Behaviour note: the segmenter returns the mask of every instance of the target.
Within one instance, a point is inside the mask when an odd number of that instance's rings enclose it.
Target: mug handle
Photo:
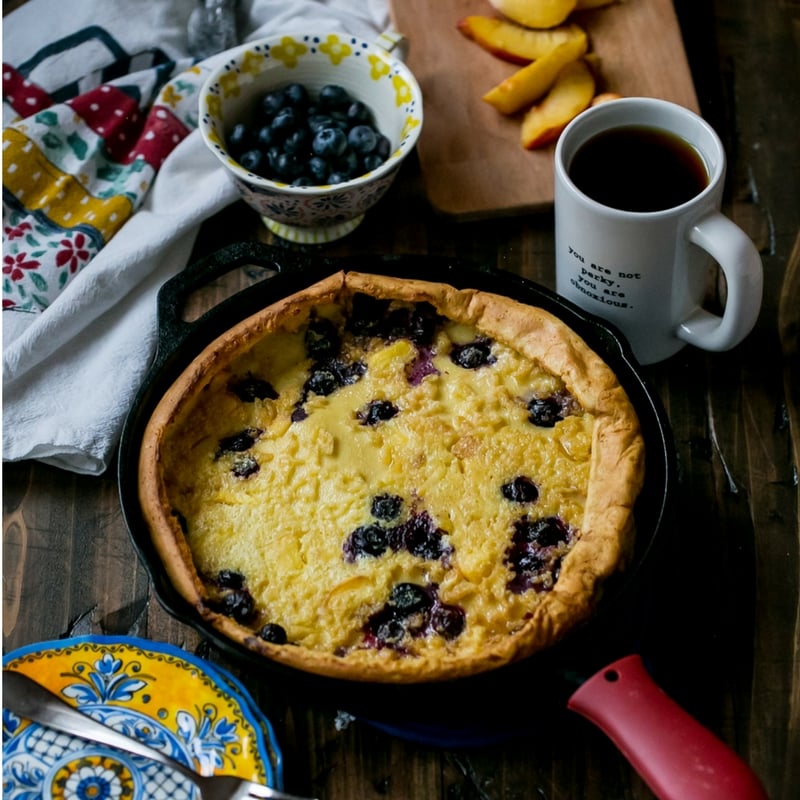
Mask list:
[[[760,256],[752,241],[739,227],[718,211],[711,211],[695,223],[689,232],[688,239],[710,254],[718,263],[724,274],[727,284],[727,299],[722,318],[701,308],[695,309],[680,325],[676,333],[677,337],[688,343],[709,351],[722,351],[730,349],[742,341],[755,325],[761,306],[763,287],[763,269]]]

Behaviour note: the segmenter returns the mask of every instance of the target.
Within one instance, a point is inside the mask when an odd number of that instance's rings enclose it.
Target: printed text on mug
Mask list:
[[[623,281],[641,280],[641,274],[632,272],[616,271],[591,262],[589,267],[585,266],[586,258],[569,245],[569,254],[581,264],[579,273],[570,279],[570,284],[579,291],[596,301],[622,308],[633,308],[626,299]]]

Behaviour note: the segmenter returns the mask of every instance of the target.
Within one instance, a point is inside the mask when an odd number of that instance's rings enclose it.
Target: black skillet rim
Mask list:
[[[634,623],[620,622],[639,601],[638,594],[667,527],[675,472],[675,454],[668,419],[659,399],[642,374],[626,340],[618,331],[546,288],[527,279],[464,259],[412,254],[334,258],[296,255],[252,241],[228,246],[192,264],[161,287],[158,300],[158,350],[126,419],[119,446],[118,483],[122,512],[135,550],[152,582],[157,599],[170,615],[195,629],[236,662],[254,668],[256,676],[284,684],[306,702],[341,709],[391,725],[409,723],[427,725],[428,715],[418,711],[429,701],[441,704],[440,683],[403,684],[366,683],[316,676],[272,662],[227,639],[200,618],[195,609],[179,596],[166,578],[141,515],[137,492],[139,447],[144,427],[161,396],[195,355],[227,329],[259,309],[342,269],[450,283],[458,288],[475,288],[505,295],[541,307],[557,315],[587,341],[615,371],[638,412],[647,447],[647,475],[645,488],[636,508],[639,545],[631,566],[606,592],[594,617],[548,651],[487,673],[447,682],[449,687],[458,686],[455,695],[485,693],[509,680],[529,681],[533,674],[557,681],[549,705],[558,710],[573,689],[608,658],[620,655],[610,645],[642,625],[637,613]],[[191,324],[180,321],[180,305],[190,292],[218,275],[249,264],[275,269],[278,273],[227,298]],[[385,713],[374,708],[385,705],[388,697],[392,698]]]

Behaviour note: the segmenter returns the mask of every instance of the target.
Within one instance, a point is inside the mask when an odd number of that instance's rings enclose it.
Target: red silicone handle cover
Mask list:
[[[588,679],[569,699],[568,707],[585,717],[607,734],[660,800],[766,800],[767,794],[755,773],[734,751],[681,708],[653,681],[638,655],[631,655],[614,662]]]

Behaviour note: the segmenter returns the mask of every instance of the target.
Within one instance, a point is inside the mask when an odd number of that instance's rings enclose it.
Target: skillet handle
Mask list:
[[[767,800],[767,794],[755,773],[736,753],[669,698],[651,678],[638,655],[631,655],[614,662],[588,679],[568,700],[568,708],[584,716],[607,734],[660,800]]]
[[[186,302],[192,293],[219,277],[241,266],[251,264],[270,268],[279,273],[300,269],[303,262],[302,257],[259,242],[245,241],[226,246],[191,264],[164,284],[159,291],[157,303],[158,325],[158,360],[173,352],[196,328],[209,329],[209,319],[220,313],[217,309],[235,300],[238,293],[230,297],[195,320],[188,322],[181,317]]]
[[[159,330],[170,334],[179,333],[195,326],[196,322],[187,322],[180,318],[184,305],[191,294],[217,278],[245,264],[253,264],[273,268],[279,273],[293,266],[293,256],[283,250],[258,242],[244,241],[225,246],[192,263],[164,284],[158,293],[158,306]]]

